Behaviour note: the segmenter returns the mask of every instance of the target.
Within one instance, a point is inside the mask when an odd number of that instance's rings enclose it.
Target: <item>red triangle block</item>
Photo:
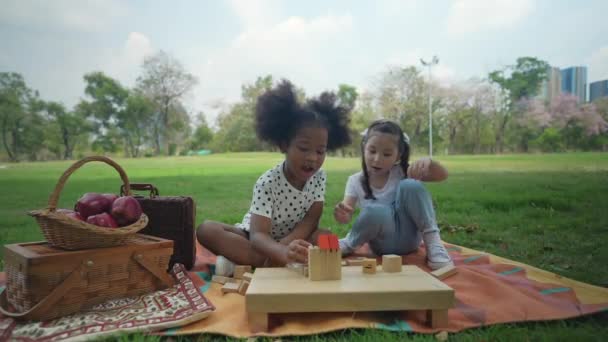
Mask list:
[[[338,250],[339,248],[339,244],[337,235],[333,234],[329,235],[328,236],[330,248],[330,249],[334,250]]]
[[[319,235],[318,238],[317,244],[321,250],[326,250],[330,249],[329,235],[325,234],[323,235]]]

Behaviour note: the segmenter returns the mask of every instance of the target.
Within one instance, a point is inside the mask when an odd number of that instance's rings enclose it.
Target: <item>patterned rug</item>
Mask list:
[[[445,330],[451,332],[497,324],[517,322],[559,320],[608,311],[608,289],[580,282],[518,262],[476,250],[450,244],[445,244],[459,272],[443,281],[455,290],[456,303],[454,308],[449,310],[449,326]],[[270,315],[271,330],[261,335],[266,336],[311,335],[350,328],[364,328],[423,333],[435,333],[440,330],[425,325],[425,311],[402,311],[397,312],[295,313]],[[241,338],[254,336],[248,326],[244,296],[233,293],[222,295],[221,285],[209,282],[216,256],[199,246],[195,268],[196,272],[191,272],[195,284],[201,284],[201,289],[217,308],[209,318],[178,328],[174,328],[155,334],[174,335],[212,333]],[[403,264],[416,265],[427,271],[424,247],[416,252],[403,257]],[[369,255],[369,249],[358,250],[359,255]]]
[[[185,325],[206,318],[216,309],[203,294],[198,285],[194,283],[189,274],[182,265],[176,264],[171,272],[176,280],[176,285],[170,288],[139,296],[109,301],[83,312],[45,322],[34,322],[24,323],[0,316],[0,341],[67,341],[71,342],[95,339],[125,332],[151,332],[173,327]],[[4,283],[3,273],[0,282],[0,289]]]

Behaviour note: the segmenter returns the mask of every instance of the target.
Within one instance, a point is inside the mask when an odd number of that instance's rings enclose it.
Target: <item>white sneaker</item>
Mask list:
[[[454,264],[449,254],[442,243],[430,243],[429,245],[425,245],[427,254],[427,264],[432,270],[436,270],[446,266],[453,266]]]
[[[234,272],[235,264],[231,261],[223,256],[219,255],[221,256],[217,256],[216,260],[215,269],[215,274],[221,276],[230,277],[232,276]]]

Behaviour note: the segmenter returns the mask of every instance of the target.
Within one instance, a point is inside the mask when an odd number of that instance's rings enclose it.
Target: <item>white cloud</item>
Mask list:
[[[55,0],[51,1],[39,0],[30,0],[26,1],[16,0],[5,0],[2,4],[2,9],[0,12],[0,22],[18,26],[43,28],[54,27],[64,28],[90,32],[93,31],[102,31],[108,29],[112,21],[116,18],[127,15],[128,11],[123,2],[116,0]]]
[[[507,29],[516,25],[523,19],[533,12],[535,5],[534,0],[455,0],[452,3],[447,21],[447,31],[450,36],[461,36],[469,33],[473,33],[486,30]]]
[[[594,82],[600,80],[604,80],[608,79],[608,46],[604,46],[597,50],[587,59],[587,63],[589,67],[588,74],[588,83]]]
[[[310,95],[334,86],[331,70],[328,70],[327,56],[323,51],[333,51],[329,47],[339,44],[353,28],[353,20],[350,14],[342,15],[325,15],[308,19],[300,17],[289,17],[272,25],[256,24],[248,27],[235,38],[229,46],[209,55],[205,62],[191,67],[187,66],[201,81],[197,96],[207,108],[207,112],[213,112],[212,104],[221,100],[231,102],[239,99],[241,84],[254,82],[256,77],[270,74],[277,78],[290,78],[296,85],[305,87]],[[210,113],[209,123],[214,124],[216,114]]]
[[[127,86],[133,86],[136,78],[140,71],[140,68],[145,58],[154,52],[152,44],[149,38],[145,35],[139,32],[130,32],[123,46],[120,51],[112,50],[107,51],[107,59],[109,62],[105,65],[101,65],[102,70],[106,71],[108,75],[117,79]]]
[[[278,17],[278,9],[279,5],[277,0],[230,0],[229,3],[234,12],[247,29],[272,25]]]

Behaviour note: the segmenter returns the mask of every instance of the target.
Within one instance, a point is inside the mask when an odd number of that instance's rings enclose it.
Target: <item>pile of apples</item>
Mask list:
[[[124,196],[120,197],[114,194],[85,193],[75,204],[74,210],[64,209],[58,209],[57,212],[61,213],[71,218],[89,223],[100,227],[115,228],[127,226],[137,221],[142,216],[142,209],[138,201],[133,196]]]

